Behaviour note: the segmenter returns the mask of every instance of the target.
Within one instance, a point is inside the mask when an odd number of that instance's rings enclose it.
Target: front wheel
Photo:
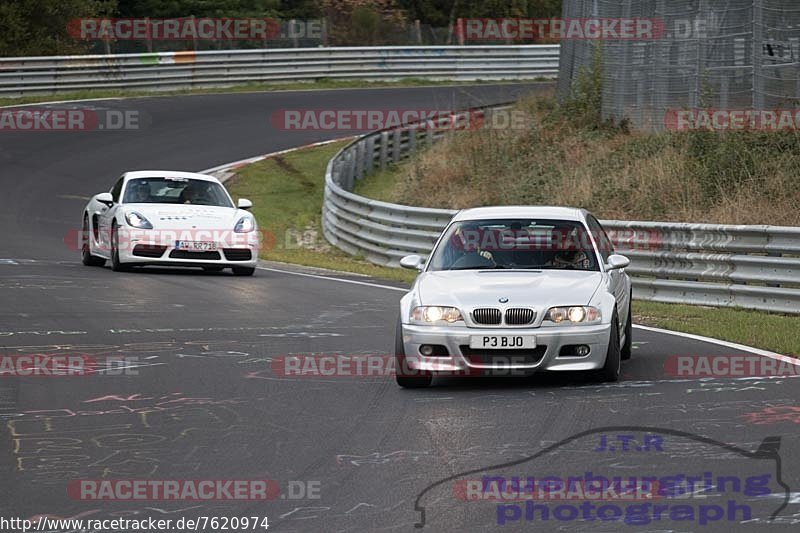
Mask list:
[[[82,264],[86,266],[105,266],[106,260],[91,253],[90,241],[91,237],[89,222],[88,216],[84,216],[81,238],[81,254]]]
[[[124,272],[130,270],[130,267],[120,261],[119,252],[119,229],[117,225],[113,223],[111,233],[111,262],[112,270],[116,272]]]
[[[621,349],[621,360],[627,360],[631,359],[632,355],[632,308],[630,303],[629,308],[628,317],[625,330],[625,343]]]
[[[234,275],[239,276],[251,276],[255,273],[256,267],[233,267],[232,270]]]
[[[431,385],[432,381],[432,376],[430,373],[411,370],[408,366],[405,356],[404,346],[402,332],[402,324],[399,318],[396,329],[395,344],[395,355],[396,361],[395,375],[397,384],[403,388],[425,388]]]
[[[612,319],[610,329],[610,336],[606,359],[604,367],[597,372],[597,376],[600,381],[607,382],[618,382],[621,372],[621,352],[619,331],[618,316],[615,309]]]

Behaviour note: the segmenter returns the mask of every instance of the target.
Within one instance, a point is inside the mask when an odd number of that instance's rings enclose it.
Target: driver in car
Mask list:
[[[144,203],[149,202],[150,198],[150,190],[149,186],[147,182],[135,181],[131,183],[132,188],[130,195],[130,202],[135,203]]]
[[[591,268],[591,263],[586,253],[579,250],[564,250],[556,253],[552,260],[548,262],[548,266],[552,266],[569,269],[582,269],[587,270]]]
[[[183,204],[198,204],[202,202],[203,198],[203,191],[200,190],[200,186],[195,183],[189,183],[184,189],[181,194],[181,199]]]

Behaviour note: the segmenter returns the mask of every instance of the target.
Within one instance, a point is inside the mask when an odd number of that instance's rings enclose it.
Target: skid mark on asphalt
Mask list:
[[[203,459],[196,456],[197,447],[215,449],[225,442],[226,452],[240,456],[251,456],[256,451],[246,445],[247,438],[257,436],[262,429],[253,428],[241,412],[241,408],[268,401],[265,397],[226,397],[195,396],[176,392],[162,395],[134,394],[112,394],[84,399],[81,407],[69,406],[55,408],[22,410],[6,422],[7,437],[11,439],[15,469],[20,479],[31,485],[63,485],[70,479],[90,479],[162,476],[172,479],[195,475],[204,465]],[[285,432],[290,429],[272,425],[265,421],[264,425]],[[225,464],[224,457],[217,461]]]

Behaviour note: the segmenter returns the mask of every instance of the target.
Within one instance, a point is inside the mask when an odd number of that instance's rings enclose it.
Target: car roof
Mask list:
[[[542,206],[496,206],[492,207],[484,207],[468,209],[463,210],[456,214],[452,221],[467,221],[512,218],[552,219],[584,222],[588,212],[583,209],[564,207]]]
[[[203,174],[179,171],[161,170],[142,170],[140,171],[130,171],[125,173],[125,180],[145,178],[165,178],[163,177],[186,179],[192,179],[219,183],[219,180],[213,176]]]

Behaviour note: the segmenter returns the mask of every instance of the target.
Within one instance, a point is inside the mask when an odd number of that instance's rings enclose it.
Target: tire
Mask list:
[[[251,276],[255,273],[256,267],[233,267],[232,270],[234,275],[239,276]]]
[[[426,388],[430,386],[432,382],[432,375],[429,373],[420,373],[415,371],[411,371],[407,366],[406,362],[402,332],[402,325],[400,319],[398,319],[395,338],[395,352],[396,362],[395,375],[397,384],[401,387],[411,389]]]
[[[130,267],[121,262],[119,257],[118,242],[119,236],[118,227],[115,223],[112,224],[111,237],[111,267],[114,272],[122,272],[129,271]]]
[[[632,356],[632,304],[629,304],[629,308],[628,317],[625,329],[625,335],[626,339],[624,344],[621,349],[621,360],[630,360]]]
[[[88,216],[84,216],[81,238],[81,254],[82,264],[86,266],[96,267],[105,266],[106,260],[100,257],[95,256],[91,254],[90,242],[89,240],[91,237]]]
[[[611,331],[607,353],[605,364],[603,368],[597,372],[597,377],[599,381],[606,382],[618,382],[621,371],[621,349],[620,345],[618,315],[615,309],[612,319],[610,331]]]

